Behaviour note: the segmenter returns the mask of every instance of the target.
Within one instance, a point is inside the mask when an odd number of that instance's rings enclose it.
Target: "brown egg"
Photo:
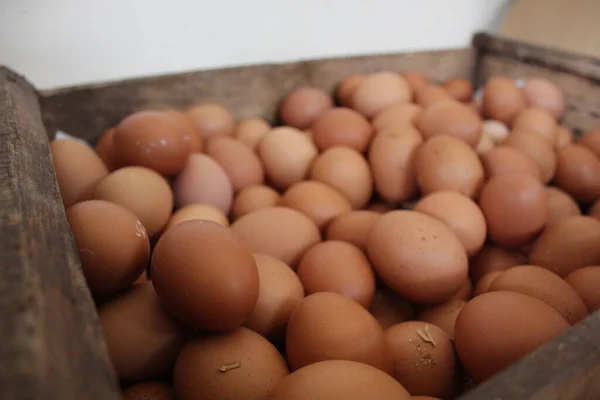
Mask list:
[[[340,241],[325,241],[314,246],[304,254],[298,266],[297,273],[307,295],[318,292],[331,292],[340,294],[357,302],[367,309],[370,307],[375,291],[375,276],[368,260],[362,251],[356,247],[348,243]]]
[[[478,281],[474,288],[473,297],[479,296],[484,293],[487,293],[493,281],[504,271],[498,270],[497,271],[493,271],[486,274]]]
[[[272,128],[270,124],[262,118],[256,117],[251,117],[239,121],[234,132],[234,136],[241,142],[253,150],[257,148],[259,142]]]
[[[394,325],[385,331],[386,340],[389,346],[394,362],[393,377],[412,395],[429,395],[446,398],[453,396],[456,390],[458,382],[458,365],[454,348],[449,336],[438,327],[427,322],[411,321]]]
[[[373,140],[368,155],[368,160],[372,170],[375,189],[384,201],[394,204],[398,204],[412,198],[417,192],[415,165],[415,156],[423,141],[419,132],[412,126],[405,125],[401,127],[388,128],[378,133]]]
[[[175,198],[175,203],[178,208],[189,204],[200,203],[210,204],[216,207],[226,215],[229,213],[233,200],[233,186],[224,168],[214,159],[206,154],[191,154],[185,166],[173,182],[172,186]]]
[[[232,209],[233,218],[236,219],[251,212],[264,208],[274,207],[279,202],[280,196],[278,192],[266,185],[253,185],[245,188],[238,192],[235,197]]]
[[[213,331],[223,331],[232,329],[244,323],[254,308],[257,301],[259,289],[258,273],[256,265],[248,247],[229,229],[211,221],[201,220],[194,220],[185,222],[170,229],[160,238],[154,249],[151,262],[151,270],[152,282],[161,301],[171,313],[194,328]]]
[[[240,399],[255,400],[261,400],[266,399],[277,385],[289,372],[284,359],[275,347],[268,341],[258,334],[248,329],[241,327],[229,332],[216,334],[204,334],[187,342],[178,357],[175,366],[173,376],[173,385],[178,400],[201,400],[205,399],[236,400]]]
[[[310,218],[320,229],[324,229],[331,220],[341,214],[352,210],[352,206],[348,200],[333,188],[323,183],[316,181],[301,181],[289,187],[279,200],[278,205],[291,208],[301,212]]]
[[[465,305],[461,311],[456,322],[454,338],[459,358],[471,377],[477,382],[484,381],[507,367],[567,330],[570,326],[558,312],[538,299],[520,293],[508,292],[489,292],[476,297]]]
[[[284,97],[280,106],[280,117],[284,124],[303,130],[308,128],[312,125],[313,121],[329,109],[333,107],[333,101],[329,95],[320,89],[308,87],[298,87]]]
[[[556,170],[556,155],[552,146],[544,138],[537,134],[526,131],[516,131],[511,133],[503,143],[516,148],[532,159],[537,165],[540,171],[543,183],[547,183],[550,182],[554,175]]]
[[[463,283],[460,290],[456,293],[449,299],[454,300],[461,300],[468,301],[472,296],[473,286],[471,282],[470,278],[467,278]]]
[[[425,142],[416,153],[415,162],[417,183],[422,194],[426,195],[433,192],[443,190],[454,190],[474,199],[479,193],[483,184],[484,176],[483,166],[473,148],[458,138],[447,135],[438,135]]]
[[[163,175],[171,175],[181,171],[191,151],[189,138],[186,134],[186,129],[175,119],[165,112],[159,111],[141,111],[130,115],[117,125],[113,138],[114,148],[122,165],[134,165],[146,167],[154,170]]]
[[[175,400],[173,390],[171,386],[162,382],[142,382],[144,383],[139,383],[132,386],[123,391],[123,400]]]
[[[554,146],[557,139],[558,127],[556,120],[548,111],[540,108],[527,108],[521,112],[515,120],[513,124],[513,131],[527,131],[539,134],[541,136],[548,141],[551,146]]]
[[[258,153],[263,165],[268,179],[273,186],[278,189],[285,189],[293,184],[302,180],[307,176],[311,165],[319,152],[313,143],[303,132],[291,127],[279,127],[272,130],[264,136],[258,146]]]
[[[563,125],[559,125],[557,128],[556,137],[556,141],[554,145],[555,149],[559,149],[573,143],[573,132],[567,127]]]
[[[401,297],[393,291],[386,287],[381,286],[376,289],[369,311],[374,318],[379,322],[383,329],[386,329],[396,324],[408,321],[414,319],[415,314],[414,312],[413,305],[407,300]]]
[[[113,137],[115,132],[115,128],[110,128],[101,134],[97,140],[95,145],[95,149],[96,153],[102,160],[109,171],[113,171],[121,166],[121,164],[117,156],[113,143]]]
[[[352,107],[352,99],[354,92],[359,85],[366,79],[366,75],[358,74],[356,75],[352,75],[346,78],[337,86],[336,91],[336,98],[339,103],[343,106],[348,107]]]
[[[577,323],[587,316],[588,311],[582,300],[574,289],[560,277],[554,273],[546,269],[540,267],[528,265],[514,267],[502,272],[499,276],[495,278],[489,287],[487,292],[502,291],[507,291],[521,293],[539,299],[556,310],[572,325]]]
[[[508,268],[526,263],[527,258],[525,255],[513,250],[506,249],[489,243],[486,243],[479,252],[470,259],[469,274],[474,284],[476,283],[485,275],[490,272],[503,270]]]
[[[435,325],[444,331],[450,339],[453,339],[456,320],[461,310],[467,302],[467,301],[459,299],[453,299],[444,303],[425,308],[424,310],[419,313],[418,318],[420,320]]]
[[[445,224],[454,232],[465,248],[469,257],[472,256],[480,250],[484,243],[486,238],[486,222],[483,213],[477,204],[468,197],[457,192],[451,191],[439,191],[430,194],[422,198],[415,206],[413,210],[426,214],[437,219]]]
[[[373,189],[373,179],[369,165],[365,158],[354,149],[342,146],[336,146],[326,150],[317,157],[313,163],[310,172],[310,178],[323,183],[335,189],[351,202],[352,208],[359,209],[365,207],[372,195]]]
[[[489,179],[504,173],[513,173],[528,174],[541,181],[541,173],[537,164],[528,156],[523,152],[517,148],[506,145],[500,145],[480,156],[481,161],[484,169],[486,178]]]
[[[442,86],[453,98],[461,102],[468,102],[472,100],[473,96],[474,88],[472,83],[464,79],[451,79],[445,82]]]
[[[600,240],[600,222],[593,218],[586,216],[572,216],[547,227],[537,239],[530,253],[530,263],[549,269],[564,278],[577,269],[591,265],[600,265],[600,248],[598,244]]]
[[[488,152],[495,148],[495,144],[493,140],[489,135],[483,134],[482,134],[476,147],[475,146],[476,153],[480,155]]]
[[[295,370],[320,361],[333,360],[343,360],[356,361],[373,366],[387,373],[392,373],[392,362],[385,339],[384,332],[378,322],[360,304],[337,293],[321,292],[309,295],[295,308],[289,319],[286,336],[286,354],[291,370]]]
[[[82,270],[88,286],[94,296],[106,297],[114,295],[132,285],[135,281],[146,268],[150,255],[150,249],[148,236],[144,227],[135,214],[120,205],[100,200],[89,200],[74,205],[66,210],[66,216],[74,236],[82,266]]]
[[[587,213],[588,216],[600,221],[600,199],[596,200],[588,210]]]
[[[598,289],[600,282],[600,266],[588,266],[577,270],[568,275],[565,279],[568,284],[577,292],[585,304],[590,313],[600,309],[600,292]]]
[[[414,94],[418,93],[429,86],[429,80],[422,74],[418,72],[413,71],[409,71],[401,74],[402,77],[406,80],[408,84],[411,88]]]
[[[339,400],[362,400],[367,399],[390,400],[413,400],[405,389],[391,376],[374,367],[359,362],[344,360],[327,360],[305,366],[282,379],[268,400],[301,400],[316,399]]]
[[[576,200],[583,202],[591,203],[600,197],[600,159],[593,153],[585,147],[577,144],[573,144],[564,147],[557,151],[557,163],[556,172],[554,178],[554,183],[570,195]]]
[[[433,304],[446,301],[460,289],[467,276],[468,268],[468,261],[465,249],[458,238],[446,225],[432,217],[418,212],[401,210],[390,212],[380,217],[372,227],[367,243],[367,253],[380,279],[393,290],[409,300],[420,303]]]
[[[409,103],[399,103],[386,108],[379,113],[378,113],[373,120],[373,126],[378,132],[390,127],[396,127],[408,124],[413,124],[417,116],[422,112],[423,108],[417,104]]]
[[[339,240],[344,241],[353,245],[364,251],[368,235],[372,226],[379,217],[378,213],[368,210],[357,210],[341,214],[331,221],[327,228],[325,236],[327,240]]]
[[[352,96],[352,107],[368,118],[373,118],[378,113],[384,109],[396,103],[407,103],[411,101],[412,97],[412,90],[408,83],[403,77],[396,73],[392,72],[379,72],[367,76],[363,82],[357,87]]]
[[[107,168],[100,157],[94,153],[95,152],[85,145],[74,140],[64,139],[51,141],[50,148],[54,169],[58,183],[61,196],[65,208],[82,201],[93,199],[97,185],[109,174]]]
[[[560,120],[563,116],[566,110],[566,103],[564,94],[560,88],[554,83],[545,78],[539,77],[534,77],[527,80],[522,90],[529,105],[535,107],[544,109],[551,113],[556,120]]]
[[[594,153],[598,157],[600,157],[600,127],[591,130],[584,133],[579,140],[577,144],[584,146]]]
[[[168,312],[164,310],[157,297],[151,283],[141,283],[134,286],[127,292],[105,303],[99,308],[98,313],[103,335],[112,363],[121,382],[138,382],[167,377],[170,373],[180,350],[190,333],[188,328],[170,316]]]
[[[581,215],[581,211],[577,203],[567,193],[560,189],[555,187],[545,187],[548,207],[548,215],[546,225],[548,226],[554,223],[572,216]]]
[[[515,86],[514,82],[510,79],[505,77],[492,77],[487,82],[484,88],[482,100],[482,112],[485,117],[500,121],[510,126],[521,112],[527,107],[527,101],[525,96],[521,90]]]
[[[471,108],[455,101],[439,101],[422,111],[415,120],[415,125],[423,135],[425,139],[444,134],[458,138],[464,141],[473,147],[477,145],[482,133],[482,121],[478,114],[474,112]]]
[[[494,143],[499,144],[503,142],[509,134],[510,132],[509,128],[502,122],[495,120],[485,120],[482,124],[483,135],[489,136],[493,139]]]
[[[263,168],[260,160],[257,155],[241,142],[235,139],[227,137],[216,137],[207,141],[205,153],[219,163],[227,175],[232,185],[235,192],[252,185],[262,184],[265,178]]]
[[[348,146],[362,153],[367,150],[373,134],[373,129],[368,120],[359,113],[349,108],[333,108],[328,110],[315,119],[311,127],[312,138],[319,150],[324,150],[334,146]]]
[[[528,174],[514,173],[504,173],[491,178],[483,189],[479,200],[479,204],[486,218],[489,238],[495,243],[501,246],[512,247],[518,247],[526,244],[536,236],[544,227],[547,219],[548,211],[546,196],[543,185],[535,178]]]
[[[237,219],[231,227],[234,232],[248,243],[253,253],[265,253],[281,260],[290,266],[295,267],[301,256],[313,245],[321,241],[320,233],[316,225],[310,218],[298,211],[285,207],[270,207],[251,212]]]
[[[184,132],[185,138],[189,143],[191,153],[202,152],[203,148],[203,140],[195,126],[193,122],[188,115],[181,111],[174,109],[166,109],[165,113],[175,119],[179,123],[182,130]]]
[[[233,134],[235,129],[235,121],[233,115],[225,108],[219,104],[207,103],[203,103],[188,108],[186,112],[195,125],[201,137],[205,140],[215,136],[229,136]]]
[[[288,321],[292,312],[304,297],[304,289],[300,280],[296,274],[288,265],[273,257],[265,254],[255,253],[253,256],[258,269],[259,279],[259,294],[257,302],[252,312],[244,324],[244,326],[258,333],[276,343],[281,343],[284,339]]]
[[[97,187],[95,197],[96,199],[109,201],[120,205],[134,213],[142,223],[150,237],[157,235],[166,225],[171,215],[173,207],[173,195],[166,179],[155,171],[144,167],[131,166],[118,169],[108,175]]]
[[[202,204],[198,203],[196,204],[190,204],[183,207],[174,212],[169,220],[165,231],[175,226],[187,221],[200,219],[214,222],[226,227],[229,226],[229,221],[223,212],[214,206],[209,204]]]
[[[416,93],[416,103],[422,107],[427,108],[438,102],[454,100],[453,98],[446,90],[439,86],[433,84],[428,86],[420,91]]]

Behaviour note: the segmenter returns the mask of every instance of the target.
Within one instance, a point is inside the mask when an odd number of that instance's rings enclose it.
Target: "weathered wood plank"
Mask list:
[[[30,400],[47,399],[74,400],[89,399],[108,400],[121,398],[117,381],[109,361],[92,300],[81,272],[77,252],[65,216],[52,166],[47,138],[41,119],[36,93],[25,80],[8,70],[0,67],[0,398],[8,400]]]

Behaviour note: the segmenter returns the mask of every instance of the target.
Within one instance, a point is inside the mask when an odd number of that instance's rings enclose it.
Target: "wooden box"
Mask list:
[[[578,132],[600,125],[600,60],[546,49],[478,33],[469,49],[309,61],[278,65],[263,65],[195,72],[39,92],[22,77],[6,68],[0,68],[0,399],[110,400],[120,398],[120,389],[106,352],[93,302],[82,275],[78,256],[61,201],[49,153],[49,140],[58,129],[90,141],[132,112],[146,108],[183,107],[206,100],[222,103],[239,117],[260,116],[273,120],[279,98],[298,85],[309,85],[331,91],[341,79],[353,73],[367,73],[382,70],[418,70],[434,81],[462,76],[479,85],[492,75],[505,75],[516,79],[544,75],[560,86],[567,95],[568,109],[564,123]],[[600,399],[600,312],[596,312],[560,337],[463,396],[462,400],[541,400]]]

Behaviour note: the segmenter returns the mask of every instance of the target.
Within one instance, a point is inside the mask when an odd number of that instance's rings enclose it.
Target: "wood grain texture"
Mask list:
[[[218,102],[232,111],[237,118],[260,116],[274,122],[280,98],[297,86],[308,85],[331,92],[342,79],[352,74],[388,70],[401,72],[411,70],[420,71],[434,81],[439,81],[454,77],[471,78],[474,56],[470,49],[316,60],[287,64],[274,64],[201,71],[129,80],[98,85],[62,89],[43,93],[41,101],[44,122],[51,136],[58,129],[75,136],[91,141],[105,130],[113,126],[130,113],[144,109],[183,108],[202,102]]]
[[[19,400],[55,399],[66,400],[96,399],[109,400],[120,398],[117,381],[109,361],[92,300],[81,272],[78,256],[61,201],[52,165],[47,137],[41,119],[36,93],[25,80],[6,69],[0,67],[0,398]]]

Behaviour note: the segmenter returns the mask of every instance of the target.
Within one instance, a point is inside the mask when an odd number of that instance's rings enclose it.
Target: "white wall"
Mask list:
[[[353,55],[410,50],[447,48],[467,46],[473,33],[480,30],[492,30],[510,0],[220,0],[0,0],[0,62],[23,74],[39,88],[43,89],[139,76],[224,66],[345,55]]]

